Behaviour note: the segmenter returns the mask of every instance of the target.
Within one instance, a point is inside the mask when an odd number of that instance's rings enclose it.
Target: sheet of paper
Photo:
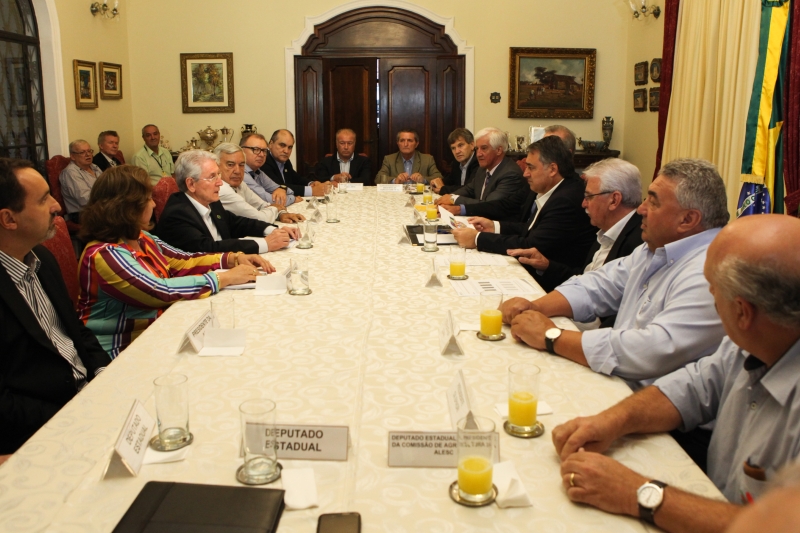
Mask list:
[[[287,288],[286,281],[286,275],[289,270],[288,266],[283,272],[279,273],[277,272],[268,276],[259,276],[256,280],[255,287],[256,285],[255,295],[280,295],[285,293]]]
[[[437,244],[447,245],[448,244],[456,244],[457,242],[453,236],[454,235],[447,233],[449,234],[437,234]],[[424,244],[424,234],[415,234],[416,237],[419,244]]]
[[[499,292],[503,294],[536,294],[542,291],[526,280],[520,278],[518,279],[497,279],[475,280],[471,279],[459,281],[450,280],[452,286],[458,296],[467,297],[474,297],[479,296],[483,292]]]

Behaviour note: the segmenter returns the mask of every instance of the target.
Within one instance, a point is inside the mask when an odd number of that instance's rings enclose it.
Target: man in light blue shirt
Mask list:
[[[545,349],[605,374],[621,376],[634,390],[693,361],[714,352],[722,339],[724,332],[703,274],[703,267],[708,246],[728,220],[725,187],[715,167],[707,161],[680,159],[665,165],[649,188],[647,200],[637,210],[643,218],[642,237],[644,244],[627,257],[607,263],[601,269],[572,278],[544,297],[532,302],[519,298],[512,299],[501,306],[505,322],[512,325],[511,335],[539,350]],[[583,323],[617,312],[615,327],[583,332],[564,331],[556,327],[548,316],[566,316]]]
[[[246,161],[244,181],[250,189],[267,203],[288,206],[295,202],[295,196],[291,189],[281,186],[266,175],[261,169],[267,157],[268,144],[264,136],[260,134],[253,134],[243,138],[240,144],[245,155]]]

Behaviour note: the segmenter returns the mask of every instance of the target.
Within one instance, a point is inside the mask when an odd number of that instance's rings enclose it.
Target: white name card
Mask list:
[[[403,184],[377,184],[377,192],[403,192]]]
[[[188,343],[198,352],[203,348],[205,332],[212,327],[215,318],[211,310],[207,310],[195,323],[193,323],[186,332],[183,339],[182,344]]]
[[[113,463],[120,462],[131,475],[137,476],[141,468],[150,437],[155,426],[155,421],[140,401],[134,400],[133,404],[115,444],[112,456],[103,473],[104,479]]]
[[[471,402],[469,392],[462,370],[459,370],[454,379],[447,392],[447,398],[452,427],[456,431],[458,421],[466,417],[471,410]]]
[[[404,207],[415,207],[416,203],[414,196],[409,195],[408,199]]]
[[[340,189],[344,188],[348,192],[362,192],[364,184],[362,183],[340,183],[339,186]]]
[[[280,295],[285,293],[287,288],[287,274],[290,272],[288,266],[285,271],[280,273],[275,273],[274,275],[260,276],[256,277],[255,295]]]
[[[388,467],[418,467],[457,468],[457,432],[411,432],[389,432],[388,447]],[[499,435],[496,431],[493,435],[493,463],[499,462]]]
[[[437,275],[437,271],[435,258],[432,257],[430,266],[428,270],[428,274],[426,276],[427,281],[425,285],[426,288],[437,287],[441,287],[443,286]]]
[[[290,459],[340,461],[346,461],[348,456],[349,428],[345,426],[278,425],[274,426],[274,435],[264,424],[247,424],[246,430],[249,436],[253,432],[263,435],[265,449],[275,445],[278,459]]]
[[[246,329],[226,329],[213,327],[207,329],[204,336],[202,349],[198,351],[198,356],[241,356],[244,352],[246,341]]]
[[[464,351],[457,337],[459,331],[452,316],[452,312],[448,310],[448,312],[440,329],[439,336],[440,351],[441,355],[464,355]]]

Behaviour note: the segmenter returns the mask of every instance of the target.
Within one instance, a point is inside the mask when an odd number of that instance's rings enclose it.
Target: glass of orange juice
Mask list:
[[[466,418],[460,420],[457,425],[458,481],[451,486],[451,497],[458,502],[469,506],[486,505],[495,500],[496,490],[492,483],[493,465],[493,453],[495,425],[491,419],[483,417],[472,416],[471,412]]]
[[[438,207],[431,204],[426,206],[426,216],[427,220],[434,221],[439,221],[439,214]]]
[[[504,339],[505,335],[502,331],[502,314],[499,308],[502,301],[502,293],[491,291],[485,291],[481,293],[480,302],[480,330],[477,335],[482,340],[496,341]]]
[[[464,280],[468,279],[468,275],[466,275],[466,250],[458,245],[450,246],[449,263],[449,271],[448,278],[452,280]]]
[[[539,385],[540,367],[529,363],[515,363],[510,366],[508,372],[508,418],[503,429],[512,436],[524,438],[533,438],[542,435],[545,427],[537,420],[537,411],[539,395]]]

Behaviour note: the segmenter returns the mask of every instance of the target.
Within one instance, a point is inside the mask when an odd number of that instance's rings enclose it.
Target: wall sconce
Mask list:
[[[120,1],[116,0],[115,1],[113,9],[109,9],[108,0],[103,0],[102,4],[99,2],[93,2],[90,6],[90,11],[94,17],[95,16],[100,15],[108,19],[113,19],[119,15],[118,5]]]
[[[629,4],[632,10],[633,15],[636,19],[643,20],[643,17],[648,17],[651,13],[655,19],[658,19],[661,13],[661,8],[656,5],[647,6],[646,3],[647,0],[641,0],[641,9],[636,7],[633,0],[629,0]]]
[[[501,100],[501,94],[498,92],[492,92],[490,95],[490,101],[493,103],[499,103]]]

